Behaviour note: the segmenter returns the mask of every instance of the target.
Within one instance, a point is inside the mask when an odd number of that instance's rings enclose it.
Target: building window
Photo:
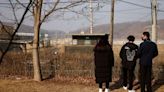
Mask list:
[[[77,40],[73,40],[72,43],[73,45],[77,45]]]
[[[85,40],[84,43],[86,45],[91,45],[91,40]]]

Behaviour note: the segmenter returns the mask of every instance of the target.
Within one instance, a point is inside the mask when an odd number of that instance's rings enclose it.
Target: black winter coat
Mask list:
[[[152,64],[152,59],[158,55],[158,52],[157,45],[153,42],[149,40],[147,40],[141,43],[139,48],[138,51],[138,55],[140,59],[140,64],[146,66],[151,66]]]
[[[107,46],[100,46],[102,47],[97,46],[95,47],[94,52],[95,69],[95,71],[96,83],[111,82],[112,80],[112,68],[114,65],[114,58],[113,51],[110,45],[105,45]]]
[[[122,60],[121,64],[122,62],[122,67],[130,69],[134,69],[135,68],[137,57],[138,59],[137,54],[138,46],[136,44],[132,43],[131,43],[127,42],[129,43],[124,44],[121,49],[120,53],[120,57]]]

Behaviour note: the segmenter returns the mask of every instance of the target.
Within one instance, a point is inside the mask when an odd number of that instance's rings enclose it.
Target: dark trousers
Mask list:
[[[128,89],[131,90],[132,90],[133,86],[133,82],[134,74],[134,68],[132,69],[124,68],[123,66],[122,70],[123,68],[123,86],[127,86],[127,85],[129,81],[129,85]]]
[[[109,89],[109,82],[104,83],[107,85],[106,86],[106,88]],[[99,83],[99,88],[102,88],[102,85],[103,83]]]
[[[151,82],[152,72],[152,66],[146,66],[140,65],[140,82],[141,88],[141,92],[145,92],[145,85],[147,89],[147,92],[152,92]]]

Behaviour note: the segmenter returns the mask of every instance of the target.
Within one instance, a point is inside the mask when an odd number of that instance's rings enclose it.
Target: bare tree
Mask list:
[[[6,49],[3,53],[0,58],[0,63],[3,59],[3,58],[9,49],[11,44],[12,44],[12,40],[13,40],[16,33],[19,29],[22,23],[25,18],[25,16],[29,10],[33,14],[34,22],[34,30],[33,47],[33,60],[34,76],[34,80],[36,81],[40,81],[42,80],[41,71],[40,63],[39,58],[39,40],[40,28],[42,24],[43,23],[47,20],[50,15],[60,10],[69,9],[73,7],[77,6],[81,4],[83,4],[83,2],[87,2],[87,0],[56,0],[51,0],[51,2],[44,2],[45,0],[28,0],[30,1],[27,6],[19,0],[15,0],[16,2],[16,4],[18,4],[24,7],[25,9],[24,13],[20,21],[20,23],[16,15],[15,9],[15,5],[12,2],[12,0],[9,0],[9,1],[11,5],[10,9],[11,8],[15,19],[14,23],[18,25],[16,27],[14,31],[15,32],[11,35],[11,39]],[[50,7],[46,10],[45,10],[41,7],[44,5],[48,5]],[[33,5],[32,11],[30,7],[30,6],[32,2],[33,1],[32,7]],[[1,21],[0,23],[3,25],[3,24]]]
[[[51,14],[56,12],[57,11],[64,9],[68,9],[79,5],[80,4],[84,4],[82,3],[86,1],[82,0],[72,0],[68,1],[61,5],[61,2],[65,1],[63,0],[54,0],[53,2],[42,2],[45,0],[35,0],[33,7],[33,11],[34,23],[34,32],[33,47],[33,59],[34,75],[34,80],[37,81],[41,81],[42,79],[41,70],[39,58],[39,40],[40,28],[43,22],[46,21],[46,20]],[[43,4],[47,4],[49,3],[49,9],[47,9],[44,13],[43,15],[42,11],[43,13],[43,7],[42,9]]]
[[[33,8],[34,12],[33,10],[34,20],[34,31],[33,46],[33,60],[34,74],[34,80],[37,81],[41,81],[42,80],[41,71],[39,57],[39,51],[38,53],[39,49],[38,51],[39,47],[39,36],[40,32],[41,20],[41,12],[42,8],[43,0],[35,0],[34,5],[35,3],[35,7]]]

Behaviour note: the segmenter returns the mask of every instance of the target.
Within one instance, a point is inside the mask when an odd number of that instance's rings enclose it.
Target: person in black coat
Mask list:
[[[138,46],[135,44],[134,43],[135,37],[132,35],[131,35],[127,37],[128,41],[127,43],[122,46],[120,53],[120,57],[122,60],[121,65],[122,63],[122,69],[123,77],[122,75],[123,79],[123,87],[126,91],[127,89],[127,85],[128,83],[129,82],[128,92],[134,92],[134,90],[132,90],[133,86],[134,74],[134,70],[136,65],[137,55]],[[128,82],[126,81],[128,80]]]
[[[141,92],[145,92],[145,85],[147,88],[147,92],[152,92],[151,82],[152,72],[152,62],[153,58],[154,58],[158,55],[158,51],[157,46],[155,43],[150,40],[150,36],[149,32],[143,32],[142,38],[143,42],[141,43],[139,48],[138,51],[138,56],[140,59],[140,78]]]
[[[106,35],[102,37],[97,44],[94,49],[94,55],[95,67],[95,71],[96,83],[100,84],[99,85],[99,92],[102,92],[102,84],[105,83],[106,83],[106,87],[105,92],[109,92],[109,82],[113,81],[112,80],[112,68],[114,65],[114,58],[113,51],[110,44],[109,45],[108,39],[108,35]]]

